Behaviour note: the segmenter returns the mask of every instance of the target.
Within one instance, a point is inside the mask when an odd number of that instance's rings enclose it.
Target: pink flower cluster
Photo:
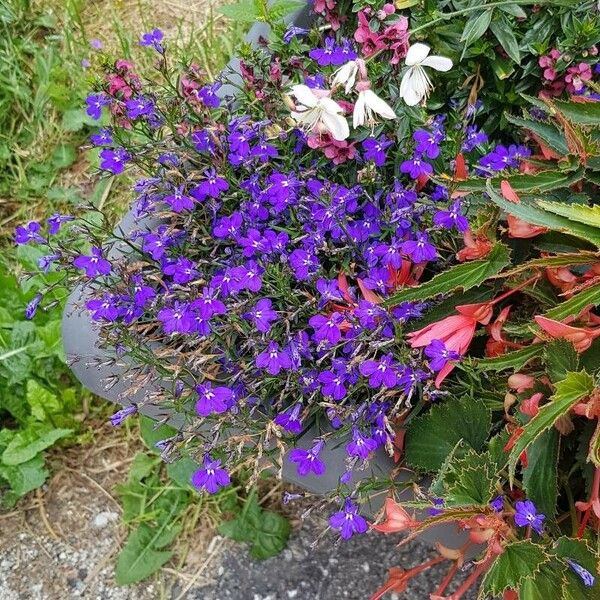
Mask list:
[[[340,27],[342,20],[336,10],[336,0],[314,0],[313,9],[315,13],[322,15],[331,26],[333,31],[337,31]]]
[[[307,145],[313,149],[321,149],[327,158],[329,158],[336,165],[342,164],[348,160],[354,159],[357,153],[355,142],[349,144],[346,140],[341,141],[335,140],[328,134],[322,134],[320,135],[312,135],[307,138]]]
[[[592,68],[588,63],[582,62],[569,66],[566,70],[564,76],[559,75],[557,71],[557,63],[562,56],[558,49],[552,49],[549,54],[541,56],[538,60],[538,64],[543,70],[543,76],[546,86],[542,94],[549,96],[558,96],[565,90],[571,94],[580,93],[584,90],[586,81],[592,81],[593,75]],[[596,55],[599,51],[594,47],[587,51],[592,55]]]
[[[394,53],[389,63],[397,64],[405,57],[409,46],[408,41],[409,37],[407,17],[401,16],[393,23],[376,31],[372,31],[370,27],[371,9],[366,8],[358,13],[358,19],[359,25],[354,34],[354,39],[360,44],[363,56],[367,58],[382,50],[388,50]],[[381,10],[377,11],[376,16],[380,21],[384,20],[396,11],[393,4],[387,2]]]

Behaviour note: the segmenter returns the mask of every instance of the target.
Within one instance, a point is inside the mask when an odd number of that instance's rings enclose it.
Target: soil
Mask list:
[[[55,474],[44,487],[27,498],[12,512],[0,515],[0,600],[294,600],[366,600],[385,581],[388,568],[401,564],[405,568],[421,563],[432,553],[429,547],[416,543],[398,547],[399,537],[372,533],[341,543],[333,533],[322,535],[327,526],[318,512],[303,521],[298,517],[307,504],[291,507],[293,531],[288,547],[278,556],[262,562],[250,558],[246,547],[218,536],[209,521],[202,521],[184,542],[188,550],[182,564],[170,564],[152,579],[133,586],[119,587],[114,580],[115,558],[124,542],[127,531],[120,521],[120,506],[113,488],[125,480],[132,457],[142,446],[133,433],[98,425],[96,443],[74,448],[55,450],[48,458]],[[433,569],[416,578],[405,594],[388,595],[389,599],[427,600],[444,574],[444,569]]]

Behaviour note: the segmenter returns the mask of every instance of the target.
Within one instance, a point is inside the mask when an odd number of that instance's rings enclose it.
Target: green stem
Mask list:
[[[445,13],[440,17],[431,20],[420,26],[410,30],[411,36],[417,32],[428,28],[431,26],[454,17],[471,12],[502,6],[517,4],[544,4],[544,1],[524,0],[499,0],[501,1],[492,2],[485,4],[467,7],[453,12]]]

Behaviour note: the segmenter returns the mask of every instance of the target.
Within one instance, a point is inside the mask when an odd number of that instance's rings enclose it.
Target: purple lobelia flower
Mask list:
[[[108,128],[101,128],[98,132],[90,136],[90,141],[96,146],[109,146],[113,144],[112,131]]]
[[[311,449],[297,448],[292,450],[289,455],[289,460],[292,462],[297,463],[297,474],[302,477],[306,476],[312,472],[317,476],[322,475],[326,469],[325,464],[319,459],[319,455],[324,446],[324,442],[322,440],[318,440]]]
[[[394,143],[385,136],[381,136],[378,138],[369,137],[362,142],[362,147],[364,151],[364,159],[373,161],[376,166],[380,167],[384,165],[386,160],[386,149]]]
[[[212,108],[218,108],[221,101],[217,93],[222,84],[217,82],[203,87],[198,91],[198,96],[205,106]]]
[[[229,185],[226,180],[218,176],[215,168],[210,168],[203,173],[206,179],[199,184],[190,191],[191,195],[199,201],[204,201],[207,197],[218,198],[222,192],[229,190]]]
[[[495,497],[489,504],[492,509],[496,512],[498,513],[502,512],[502,511],[504,507],[504,499],[502,495],[498,495],[500,496]]]
[[[288,432],[297,435],[302,431],[303,426],[300,417],[300,413],[302,408],[302,404],[295,404],[292,408],[285,412],[279,414],[275,417],[274,422]]]
[[[392,354],[386,354],[378,360],[368,360],[363,362],[359,368],[359,372],[365,377],[369,377],[369,386],[376,389],[382,386],[388,388],[392,388],[398,383],[398,365],[394,360]]]
[[[191,134],[190,138],[195,148],[199,152],[205,152],[209,153],[213,153],[216,147],[212,137],[208,130],[198,130]]]
[[[110,417],[110,421],[112,426],[118,426],[128,417],[136,413],[137,413],[137,407],[132,404],[120,410],[115,413]]]
[[[328,280],[320,277],[316,282],[316,288],[321,295],[319,303],[319,308],[323,308],[329,301],[344,301],[336,279]]]
[[[100,157],[100,168],[108,171],[116,175],[121,173],[124,171],[125,165],[131,158],[130,154],[123,148],[121,147],[113,149],[106,148],[100,151],[99,155]]]
[[[327,37],[325,41],[325,47],[312,49],[309,53],[309,57],[317,62],[321,66],[335,65],[340,64],[340,48],[337,46],[333,37]]]
[[[416,179],[422,175],[429,175],[433,173],[433,169],[432,165],[424,161],[420,155],[416,155],[412,158],[402,162],[400,166],[400,171],[409,175],[412,179]]]
[[[206,490],[210,494],[216,494],[220,489],[229,485],[231,481],[229,475],[225,469],[221,467],[221,460],[212,460],[208,455],[204,461],[203,468],[199,469],[192,475],[191,480],[192,485],[197,488]]]
[[[587,587],[592,587],[595,583],[595,578],[593,574],[589,571],[573,560],[571,559],[566,559],[567,563],[574,572],[579,576],[583,583]]]
[[[172,277],[174,282],[181,285],[192,281],[198,277],[199,273],[195,268],[194,262],[185,257],[179,257],[173,262],[166,265],[163,269],[164,274]]]
[[[157,319],[162,322],[163,329],[166,334],[181,333],[183,334],[191,332],[194,324],[193,319],[193,314],[188,304],[183,302],[175,301],[173,305],[162,308],[157,315]]]
[[[336,344],[341,338],[341,325],[344,320],[342,313],[334,312],[328,317],[321,315],[315,315],[309,319],[309,324],[314,330],[314,338],[317,342],[326,341],[330,344]]]
[[[51,255],[46,255],[39,258],[37,264],[39,269],[41,269],[45,273],[47,273],[54,262],[61,258],[61,254],[56,253]]]
[[[443,509],[445,502],[443,498],[432,498],[433,507],[427,509],[427,514],[430,516],[435,516],[439,515],[443,513]]]
[[[488,142],[488,138],[487,134],[483,131],[479,130],[476,126],[467,126],[465,134],[465,138],[462,145],[462,151],[469,152],[473,150],[479,145],[484,144]]]
[[[408,240],[402,243],[402,252],[410,258],[414,263],[418,263],[435,260],[437,257],[437,253],[435,247],[430,243],[428,234],[424,232],[417,232],[415,240]]]
[[[43,298],[43,294],[39,293],[34,296],[34,297],[26,306],[24,313],[27,320],[33,319],[37,311],[37,309]]]
[[[415,142],[415,151],[421,155],[425,155],[430,159],[434,159],[438,157],[440,153],[439,142],[441,138],[438,132],[429,132],[420,128],[413,133],[413,138]]]
[[[74,220],[74,217],[69,215],[62,215],[56,212],[47,219],[48,228],[48,232],[50,235],[54,235],[58,233],[63,223],[68,222]]]
[[[241,213],[238,212],[234,212],[230,215],[221,217],[217,220],[213,230],[213,235],[219,239],[224,239],[228,237],[235,237],[239,232],[243,223],[243,218]]]
[[[296,278],[301,281],[309,279],[319,268],[320,264],[318,259],[311,251],[303,249],[296,249],[289,255],[289,263],[293,270]]]
[[[358,508],[350,498],[346,498],[343,509],[333,514],[329,519],[329,523],[331,527],[340,531],[340,534],[343,539],[349,539],[355,534],[362,534],[366,532],[368,528],[366,520],[358,514]]]
[[[197,310],[201,318],[207,320],[211,318],[212,316],[225,314],[227,310],[225,304],[218,299],[219,290],[211,287],[204,287],[202,291],[201,297],[193,301],[191,305],[195,310]]]
[[[346,445],[346,452],[349,456],[356,457],[363,459],[367,459],[370,453],[377,449],[378,443],[373,439],[361,433],[358,428],[353,428],[352,435],[352,441]]]
[[[292,362],[289,352],[285,349],[280,349],[279,344],[274,341],[270,341],[267,349],[256,357],[255,363],[257,367],[265,369],[270,375],[277,375],[282,369],[286,370],[292,368]]]
[[[88,96],[85,101],[87,106],[86,113],[95,120],[101,119],[102,113],[102,107],[108,105],[111,101],[109,97],[102,93],[100,94],[93,94]]]
[[[449,229],[454,227],[461,232],[465,232],[469,226],[468,220],[461,214],[461,204],[459,200],[456,200],[449,208],[447,211],[437,211],[433,217],[433,223],[437,226]]]
[[[32,241],[44,244],[45,242],[44,238],[38,233],[41,229],[41,224],[35,221],[30,221],[26,226],[17,226],[15,230],[15,242],[19,245],[27,244]]]
[[[457,351],[447,349],[444,343],[439,340],[432,340],[429,345],[425,348],[424,353],[429,359],[429,366],[432,371],[436,372],[442,370],[449,361],[455,361],[460,360],[461,356]]]
[[[517,168],[523,158],[531,155],[531,151],[524,146],[514,145],[507,147],[503,145],[498,145],[494,150],[481,158],[478,165],[480,171],[484,174],[492,172],[501,171],[507,168]]]
[[[173,237],[170,235],[167,227],[164,225],[158,228],[157,233],[148,233],[143,235],[143,243],[142,247],[143,251],[148,253],[155,260],[160,260],[165,254],[166,248],[173,245],[175,241]]]
[[[196,402],[195,407],[197,414],[203,417],[216,413],[219,414],[224,412],[229,408],[229,404],[233,396],[233,391],[228,387],[223,386],[213,387],[212,382],[208,382],[196,386],[195,390],[198,394],[198,399]]]
[[[235,291],[248,290],[252,292],[258,292],[262,286],[262,280],[261,276],[264,270],[255,260],[249,260],[244,264],[232,269],[232,287]]]
[[[95,298],[91,299],[86,302],[86,308],[91,314],[92,319],[97,321],[100,320],[114,321],[123,315],[121,298],[112,294],[106,293],[100,298]]]
[[[161,43],[164,37],[163,33],[160,29],[156,28],[150,32],[144,33],[141,37],[139,43],[140,46],[151,47],[161,54],[164,54],[164,49]]]
[[[321,372],[318,376],[318,380],[321,385],[321,393],[326,397],[330,397],[337,401],[341,400],[346,396],[347,392],[346,384],[350,378],[347,367],[346,361],[339,359],[335,359],[332,363],[332,368]]]
[[[108,275],[111,271],[111,263],[102,257],[102,250],[98,247],[91,247],[91,255],[80,255],[75,258],[73,262],[74,266],[85,271],[87,277],[93,278],[99,275]]]
[[[536,513],[538,512],[533,502],[529,500],[517,501],[515,505],[516,513],[515,511],[514,518],[515,524],[520,527],[530,527],[539,534],[542,534],[543,530],[543,522],[545,518],[545,515]]]
[[[183,212],[185,210],[190,210],[194,208],[194,199],[191,197],[183,193],[183,189],[181,186],[172,193],[165,196],[163,200],[174,212],[179,213]]]
[[[271,322],[277,320],[278,316],[276,312],[272,307],[272,301],[267,298],[261,298],[252,309],[243,315],[244,319],[253,321],[257,330],[263,333],[267,333],[271,327]]]
[[[282,38],[282,40],[285,44],[289,44],[295,37],[303,36],[307,34],[309,30],[289,24]]]
[[[405,394],[410,395],[413,393],[417,385],[423,381],[427,380],[429,376],[425,371],[405,366],[402,370],[402,372],[398,380],[398,383],[402,388]]]
[[[357,317],[361,326],[367,329],[375,329],[379,323],[386,317],[386,311],[381,307],[367,300],[360,300],[358,306],[354,311],[354,316]]]
[[[155,108],[154,102],[149,98],[140,95],[125,102],[127,116],[131,119],[136,119],[140,117],[149,116],[154,112]]]

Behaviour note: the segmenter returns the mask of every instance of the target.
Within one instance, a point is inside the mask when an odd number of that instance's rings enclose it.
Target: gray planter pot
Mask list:
[[[116,355],[99,348],[99,331],[85,310],[85,303],[93,293],[93,286],[84,284],[76,288],[69,297],[65,309],[62,327],[63,341],[65,352],[71,363],[71,369],[82,385],[101,397],[123,407],[133,404],[141,403],[148,394],[158,391],[157,387],[147,387],[132,395],[128,389],[127,373],[129,366],[121,359],[115,361]],[[325,474],[319,477],[312,475],[301,477],[297,475],[295,466],[285,459],[282,473],[283,479],[315,494],[324,495],[337,490],[339,477],[345,470],[346,455],[344,445],[338,442],[325,445],[320,456],[327,466]],[[367,468],[353,470],[353,481],[380,475],[386,478],[396,465],[383,450],[378,450]],[[465,542],[466,536],[453,525],[441,525],[427,531],[422,537],[431,542],[439,541],[451,547],[458,547]],[[137,218],[131,210],[120,223],[116,231],[121,238],[130,239],[133,232],[153,230],[159,222],[149,217]],[[140,412],[158,421],[166,422],[178,428],[184,421],[184,416],[151,404],[143,404]],[[219,91],[220,96],[235,95],[237,84],[243,83],[238,60],[233,58],[224,71],[231,84],[224,84]],[[269,36],[269,28],[266,24],[258,23],[251,28],[246,40],[255,46],[261,37]],[[379,512],[385,499],[385,492],[373,496],[364,507],[364,512],[372,517]],[[300,10],[289,19],[299,27],[310,25],[310,18],[307,1],[307,8]],[[299,439],[297,445],[304,448],[311,448],[318,432],[314,426]],[[109,254],[110,259],[126,256],[128,247],[123,243],[114,246]],[[409,489],[400,496],[402,500],[410,500],[414,497]],[[397,480],[406,481],[412,478],[408,473],[400,472]]]

